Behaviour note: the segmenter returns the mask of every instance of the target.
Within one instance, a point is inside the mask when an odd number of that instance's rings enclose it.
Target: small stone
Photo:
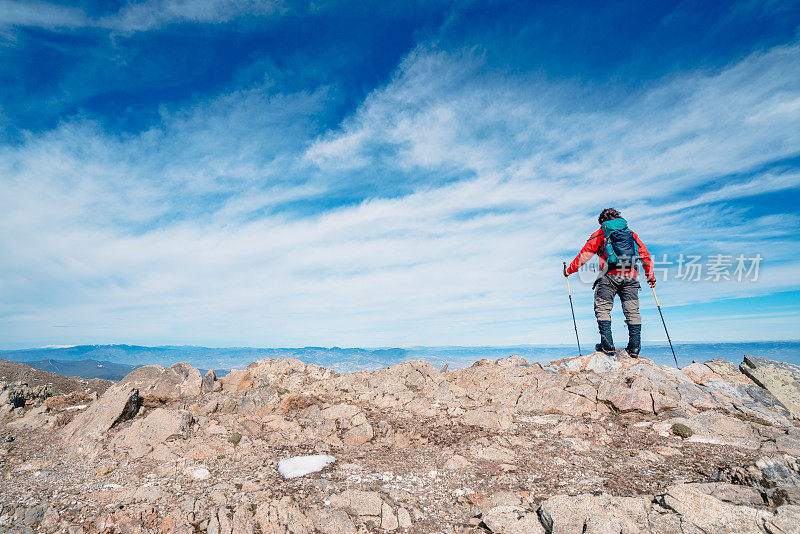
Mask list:
[[[343,437],[343,442],[349,446],[359,446],[371,440],[374,435],[374,431],[369,423],[365,423],[347,431]]]
[[[192,475],[195,480],[206,480],[211,477],[211,473],[207,468],[203,467],[199,467],[194,470]]]
[[[412,522],[409,512],[404,508],[399,508],[397,514],[399,528],[411,528]]]
[[[454,471],[466,469],[472,466],[471,462],[464,457],[457,454],[450,457],[445,463],[443,467],[446,470]]]
[[[390,531],[396,530],[398,527],[398,520],[393,511],[391,507],[388,504],[384,503],[382,504],[381,519],[381,527],[383,530]]]
[[[674,423],[671,428],[672,433],[685,439],[691,437],[693,433],[692,429],[686,425],[681,423]]]

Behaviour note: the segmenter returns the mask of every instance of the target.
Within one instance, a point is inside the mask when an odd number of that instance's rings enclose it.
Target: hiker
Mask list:
[[[569,266],[562,269],[565,277],[575,272],[585,263],[597,253],[599,260],[600,273],[593,285],[594,293],[594,309],[598,324],[601,342],[595,346],[596,351],[611,354],[615,353],[611,327],[611,313],[615,295],[619,295],[629,333],[629,341],[626,350],[630,357],[637,358],[641,347],[641,316],[639,312],[638,292],[640,287],[638,278],[637,259],[642,261],[646,278],[651,287],[655,287],[656,283],[652,261],[644,244],[636,234],[628,228],[626,221],[616,209],[608,208],[602,211],[598,218],[601,227],[592,234],[582,249]]]

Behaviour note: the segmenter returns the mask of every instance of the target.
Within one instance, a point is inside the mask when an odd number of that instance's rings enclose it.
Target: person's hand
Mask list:
[[[651,288],[654,288],[656,285],[656,279],[650,279],[652,280],[648,280],[648,282]]]
[[[563,269],[562,273],[563,272],[564,277],[568,277],[568,274],[566,269],[566,265],[564,265]]]

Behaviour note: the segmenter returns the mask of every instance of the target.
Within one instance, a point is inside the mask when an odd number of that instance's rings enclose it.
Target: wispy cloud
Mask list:
[[[61,28],[92,27],[103,28],[123,32],[132,32],[154,30],[173,23],[223,23],[242,16],[267,16],[280,15],[293,10],[291,6],[272,0],[245,0],[241,1],[225,0],[149,0],[137,3],[128,3],[114,14],[91,18],[80,8],[63,6],[45,2],[23,2],[15,0],[3,0],[0,4],[0,26],[33,26],[54,29]]]
[[[411,52],[384,85],[371,92],[352,115],[331,131],[320,130],[315,118],[330,105],[336,87],[289,91],[264,85],[162,109],[157,125],[132,135],[109,132],[100,123],[76,117],[0,150],[0,249],[11,252],[0,257],[0,332],[13,343],[103,341],[271,345],[327,344],[360,345],[561,342],[570,330],[555,319],[564,312],[560,263],[574,254],[595,226],[596,211],[611,204],[621,208],[654,252],[757,252],[776,242],[758,284],[664,284],[664,299],[674,305],[798,289],[791,275],[800,265],[797,214],[767,209],[755,215],[736,201],[800,188],[796,164],[779,164],[800,156],[800,47],[794,44],[761,51],[721,68],[677,73],[622,94],[543,76],[492,71],[476,50],[443,51],[428,42]],[[239,4],[220,2],[195,5],[162,2],[163,13],[126,8],[108,25],[133,30],[180,19],[201,21],[235,16]],[[584,328],[591,327],[590,291],[576,290]],[[50,324],[75,324],[70,333],[49,334]]]
[[[91,23],[80,8],[67,7],[46,2],[30,1],[3,0],[0,4],[0,28],[7,26],[31,26],[51,28],[65,28],[85,26]]]

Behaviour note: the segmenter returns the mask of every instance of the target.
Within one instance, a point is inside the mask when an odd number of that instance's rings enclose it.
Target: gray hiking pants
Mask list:
[[[611,321],[611,312],[615,295],[619,295],[627,325],[641,325],[641,316],[639,312],[639,304],[638,293],[640,285],[637,277],[604,274],[594,282],[594,311],[598,321]]]

